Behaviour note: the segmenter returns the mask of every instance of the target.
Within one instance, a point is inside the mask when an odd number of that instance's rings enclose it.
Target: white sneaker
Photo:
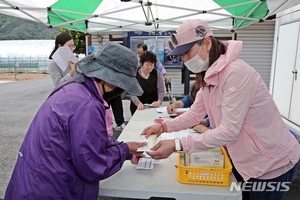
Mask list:
[[[120,126],[116,126],[114,129],[114,130],[121,131],[125,128],[126,124],[125,126],[125,123],[121,124]]]

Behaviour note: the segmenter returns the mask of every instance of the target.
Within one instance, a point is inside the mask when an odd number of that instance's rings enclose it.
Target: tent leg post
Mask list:
[[[86,34],[85,37],[86,51],[86,56],[88,56],[88,34]]]

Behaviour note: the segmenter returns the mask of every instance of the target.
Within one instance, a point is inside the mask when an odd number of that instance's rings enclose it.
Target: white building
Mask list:
[[[300,3],[299,5],[277,14],[274,39],[274,46],[271,77],[270,84],[270,90],[283,118],[289,129],[300,135],[300,104],[299,106],[300,98],[300,73],[299,75],[300,67]]]

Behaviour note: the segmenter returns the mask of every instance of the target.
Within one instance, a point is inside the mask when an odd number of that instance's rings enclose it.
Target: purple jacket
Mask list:
[[[118,171],[122,166],[125,160],[131,159],[132,155],[130,154],[127,144],[113,140],[109,138],[106,131],[105,114],[105,108],[97,90],[92,80],[87,77],[84,83],[71,83],[66,85],[59,90],[46,100],[37,113],[32,122],[21,146],[18,156],[16,164],[5,194],[5,200],[28,199],[34,200],[47,199],[97,199],[99,188],[99,181],[109,177]],[[63,84],[59,84],[55,89],[59,88]],[[72,79],[65,83],[70,82],[75,79]]]

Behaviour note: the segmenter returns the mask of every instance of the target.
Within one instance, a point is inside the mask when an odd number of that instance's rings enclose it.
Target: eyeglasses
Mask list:
[[[69,48],[75,50],[76,48],[76,46],[74,45],[68,45]]]

